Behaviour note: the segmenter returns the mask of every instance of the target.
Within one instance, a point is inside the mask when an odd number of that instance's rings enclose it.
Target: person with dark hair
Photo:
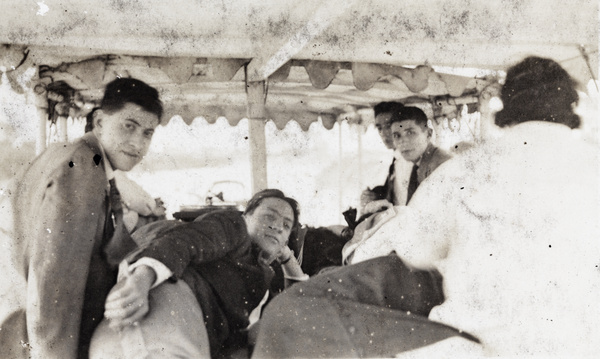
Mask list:
[[[394,146],[391,134],[390,123],[390,119],[392,114],[402,109],[405,106],[399,102],[381,102],[374,106],[373,111],[374,109],[375,126],[386,148],[390,149],[394,149]]]
[[[140,186],[135,182],[128,178],[126,172],[115,170],[114,173],[115,183],[121,195],[123,210],[123,221],[128,231],[132,232],[146,224],[155,221],[165,219],[165,209],[164,204],[160,198],[153,198]],[[94,127],[94,119],[96,111],[100,110],[100,107],[94,107],[86,116],[85,133],[91,132]]]
[[[390,132],[396,150],[408,163],[412,163],[412,169],[406,190],[405,203],[394,202],[394,205],[407,205],[420,184],[435,170],[443,163],[450,159],[452,155],[436,146],[431,142],[432,130],[428,125],[427,115],[418,107],[403,107],[396,107],[390,114],[389,119]],[[344,246],[342,250],[342,262],[351,264],[353,251],[363,240],[361,235],[356,236],[352,230],[353,237]],[[387,200],[373,201],[364,207],[365,215],[358,221],[359,223],[372,214],[392,207],[392,203]]]
[[[396,158],[396,151],[395,157],[390,166],[385,182],[382,186],[377,186],[372,189],[368,188],[361,193],[361,214],[372,212],[365,209],[368,204],[375,201],[381,204],[385,203],[387,206],[405,204],[409,171],[405,161],[401,158]],[[400,112],[405,106],[398,102],[382,102],[374,106],[375,126],[383,142],[388,149],[394,150],[395,148],[391,131],[391,119],[393,115]]]
[[[419,358],[481,356],[508,357],[524,356],[547,357],[596,357],[600,351],[600,305],[600,258],[600,192],[599,183],[600,165],[598,148],[574,136],[571,130],[578,122],[572,106],[577,102],[574,81],[554,60],[530,56],[508,70],[502,93],[504,108],[496,117],[497,124],[503,127],[503,134],[450,159],[423,181],[408,206],[398,206],[376,214],[356,228],[365,238],[353,253],[354,264],[346,267],[347,277],[356,278],[354,282],[343,281],[329,292],[320,293],[319,276],[291,288],[274,299],[266,310],[254,353],[257,358],[296,356],[315,357],[333,353],[338,357],[364,356]],[[374,276],[367,271],[370,261],[391,255],[399,257],[412,268],[439,270],[443,278],[445,301],[432,309],[427,318],[382,306],[366,296],[355,296],[374,284],[390,285],[381,279],[394,274],[394,268]],[[292,323],[292,317],[300,319],[316,331]]]
[[[416,107],[405,107],[401,111],[394,113],[390,120],[392,136],[396,150],[401,154],[403,158],[413,164],[407,194],[406,203],[408,204],[419,184],[433,172],[440,165],[451,158],[450,154],[434,145],[431,140],[433,130],[428,125],[428,120],[424,112],[420,109]]]
[[[298,203],[295,199],[285,196],[283,192],[277,189],[267,189],[259,192],[254,195],[248,202],[245,208],[244,213],[249,214],[253,213],[254,211],[260,204],[265,198],[276,198],[281,200],[287,202],[292,209],[293,214],[293,218],[291,232],[288,238],[293,238],[297,237],[300,226],[299,217],[300,212]]]
[[[501,92],[501,99],[505,107],[495,115],[495,123],[500,127],[506,127],[529,121],[539,121],[563,124],[572,129],[578,128],[581,123],[579,116],[573,112],[573,107],[580,101],[576,89],[576,82],[559,64],[551,60],[534,57],[529,57],[508,70],[506,80]],[[553,101],[539,101],[544,98],[550,99]]]
[[[159,97],[158,91],[139,80],[131,78],[118,78],[110,82],[106,87],[105,94],[100,105],[101,110],[106,113],[112,114],[123,109],[128,104],[137,105],[146,112],[154,114],[160,119],[163,114],[163,107]]]
[[[136,245],[129,236],[121,231],[122,215],[119,193],[113,185],[113,170],[128,171],[138,163],[147,152],[155,128],[160,122],[162,107],[157,90],[138,80],[124,78],[113,81],[106,86],[103,102],[94,115],[94,129],[73,143],[52,145],[35,159],[20,178],[13,198],[15,238],[9,249],[16,269],[22,277],[24,291],[20,307],[2,318],[0,334],[0,357],[65,358],[86,358],[92,333],[103,315],[105,299],[111,287],[116,283],[117,265]]]
[[[129,349],[141,345],[135,349],[151,356],[196,358],[215,357],[247,345],[247,330],[250,314],[264,298],[274,276],[272,265],[275,260],[281,263],[285,277],[294,281],[307,280],[287,242],[296,234],[299,227],[299,210],[297,202],[274,188],[255,193],[244,213],[231,210],[209,212],[188,223],[170,221],[156,222],[140,229],[133,235],[144,237],[150,244],[130,259],[131,265],[107,298],[105,320],[98,329],[92,342],[91,358],[125,358]]]
[[[84,130],[85,133],[91,132],[93,130],[94,124],[94,118],[96,111],[100,109],[100,107],[94,107],[86,116],[86,122]]]
[[[364,191],[361,198],[363,205],[363,214],[371,214],[395,205],[403,205],[407,204],[421,182],[440,165],[452,156],[431,143],[432,129],[428,127],[428,119],[424,112],[417,107],[405,106],[399,103],[389,102],[383,102],[375,107],[377,125],[383,140],[389,148],[393,148],[403,159],[407,163],[411,163],[412,171],[400,169],[396,171],[399,161],[395,158],[390,168],[389,174],[384,186]],[[404,178],[403,172],[410,173],[410,177]],[[387,143],[391,141],[391,145]]]

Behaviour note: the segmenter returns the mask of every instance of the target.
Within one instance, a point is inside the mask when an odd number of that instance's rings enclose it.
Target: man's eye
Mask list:
[[[149,139],[151,139],[154,133],[153,131],[146,131],[145,133],[144,131],[144,136]]]
[[[131,123],[125,123],[124,127],[129,130],[131,130],[135,129],[135,125]]]

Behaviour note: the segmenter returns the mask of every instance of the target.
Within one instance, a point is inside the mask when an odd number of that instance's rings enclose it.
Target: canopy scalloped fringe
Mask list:
[[[36,92],[53,100],[57,115],[76,117],[83,116],[99,103],[104,85],[117,77],[136,77],[159,89],[164,104],[166,121],[175,115],[180,115],[187,124],[199,115],[205,118],[210,122],[224,116],[233,126],[243,118],[251,117],[249,110],[253,103],[260,105],[260,98],[253,100],[246,92],[246,66],[250,59],[162,58],[131,56],[104,55],[53,66],[39,65],[39,81]],[[401,100],[409,97],[418,98],[423,102],[430,102],[435,96],[471,94],[478,92],[496,78],[478,78],[437,73],[429,66],[423,65],[412,68],[383,64],[347,63],[300,60],[291,60],[267,79],[264,86],[264,119],[272,120],[280,128],[284,128],[287,121],[294,120],[305,130],[320,118],[326,128],[331,128],[336,121],[345,120],[361,124],[365,117],[357,112],[371,107],[381,101]],[[33,58],[43,58],[35,55],[26,57],[22,65],[6,73],[15,75],[30,64]],[[8,47],[10,54],[7,61],[17,61],[19,51],[23,54],[23,48]]]
[[[337,120],[333,117],[309,116],[305,116],[301,118],[291,117],[276,119],[270,118],[262,120],[267,122],[270,121],[274,123],[277,129],[282,130],[285,128],[288,122],[293,121],[297,123],[303,131],[307,131],[313,123],[320,122],[327,129],[332,129]],[[238,125],[240,121],[248,117],[218,116],[208,116],[210,117],[200,116],[210,124],[214,124],[219,118],[225,118],[229,124],[234,127]],[[187,125],[190,125],[200,117],[190,118],[182,118]],[[170,116],[168,120],[163,120],[162,125],[167,125],[174,116]],[[347,121],[350,123],[360,123],[357,121]],[[259,119],[253,119],[253,121],[257,121]]]
[[[320,124],[328,130],[332,129],[337,121],[331,118],[325,119],[321,117],[317,117],[304,120],[298,120],[295,118],[290,118],[286,120],[274,120],[270,119],[264,121],[273,123],[278,130],[283,130],[291,121],[296,122],[303,131],[308,131],[311,125],[316,124]],[[243,120],[247,118],[236,119],[221,117],[213,117],[209,119],[202,117],[197,117],[189,121],[184,121],[186,124],[191,126],[194,121],[203,120],[210,124],[215,124],[220,119],[225,119],[230,126],[235,127]],[[166,125],[176,117],[172,117],[167,121],[163,121],[162,125]],[[356,121],[347,121],[350,123],[359,123]]]

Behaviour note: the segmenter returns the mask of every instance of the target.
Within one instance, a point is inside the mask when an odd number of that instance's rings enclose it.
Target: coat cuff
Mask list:
[[[154,288],[173,276],[173,272],[165,265],[159,261],[153,258],[147,257],[142,257],[134,263],[128,266],[129,273],[133,273],[134,269],[142,265],[146,265],[154,270],[156,274],[156,279],[151,288]]]

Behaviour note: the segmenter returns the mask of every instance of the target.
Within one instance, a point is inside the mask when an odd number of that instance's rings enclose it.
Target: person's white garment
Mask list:
[[[395,160],[394,165],[394,183],[393,181],[394,189],[394,203],[398,205],[402,205],[406,204],[407,199],[408,187],[412,170],[413,164],[412,162],[405,160],[399,152],[400,151],[395,150],[394,153]]]
[[[374,236],[382,225],[396,216],[398,216],[398,211],[406,211],[406,206],[397,206],[370,216],[362,222],[355,228],[353,237],[346,243],[342,249],[342,264],[351,264],[360,262],[364,260],[380,256],[384,256],[388,254],[393,250],[388,243],[383,243],[383,241],[379,240],[380,236],[378,234],[373,240],[369,239]]]
[[[142,188],[139,184],[128,178],[125,172],[119,171],[114,171],[114,176],[122,198],[123,202],[129,209],[134,211],[143,216],[156,215],[162,215],[162,214],[156,203],[155,199]]]
[[[407,203],[408,187],[413,166],[413,163],[404,159],[398,151],[394,151],[395,160],[393,164],[394,168],[394,172],[391,178],[393,189],[393,202],[397,205],[403,205]],[[394,205],[386,199],[375,200],[370,202],[365,205],[362,211],[362,214],[369,213],[375,213]]]
[[[155,199],[142,188],[139,184],[128,178],[125,172],[119,171],[112,171],[113,175],[120,193],[124,206],[124,221],[128,230],[133,230],[137,224],[139,216],[161,216],[165,214],[164,208],[158,205]]]
[[[395,251],[404,260],[415,266],[425,268],[437,267],[444,277],[445,302],[431,311],[430,318],[469,332],[480,338],[488,355],[528,355],[570,357],[593,356],[600,352],[600,225],[599,166],[598,149],[577,139],[565,125],[537,122],[527,122],[506,130],[501,138],[468,151],[445,163],[421,184],[408,207],[393,207],[379,217],[383,218],[376,233],[365,231],[370,236],[355,249],[352,261],[356,262]]]

